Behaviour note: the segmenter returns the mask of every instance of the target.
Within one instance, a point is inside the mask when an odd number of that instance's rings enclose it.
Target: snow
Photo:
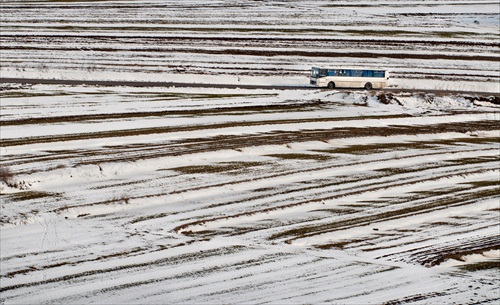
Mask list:
[[[444,304],[493,303],[499,299],[498,244],[499,108],[487,95],[499,93],[498,70],[488,56],[497,56],[498,22],[491,1],[357,1],[195,1],[99,1],[95,2],[3,1],[2,32],[2,77],[102,80],[130,80],[222,84],[307,85],[311,65],[387,66],[393,73],[391,88],[421,89],[422,93],[391,92],[393,100],[381,102],[382,91],[280,90],[256,89],[117,87],[1,84],[0,166],[13,174],[0,176],[1,207],[0,230],[0,304],[132,304],[315,303],[368,304],[397,303]],[[283,55],[265,56],[209,53],[214,50],[321,51],[343,47],[346,57],[338,58]],[[398,57],[352,57],[348,55],[365,46],[373,54],[402,54]],[[152,52],[153,46],[163,44],[173,49],[195,50],[199,52]],[[434,54],[436,59],[409,59],[404,54]],[[426,94],[429,89],[464,91],[457,93]],[[441,56],[463,54],[472,59],[448,60]],[[211,32],[208,40],[205,30],[219,26],[225,32]],[[448,32],[458,32],[471,37],[446,37]],[[368,28],[391,34],[362,33]],[[95,51],[107,46],[112,51]]]

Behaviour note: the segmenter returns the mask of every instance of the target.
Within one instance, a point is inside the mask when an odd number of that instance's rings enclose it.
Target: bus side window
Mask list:
[[[363,76],[366,77],[372,77],[373,75],[373,71],[371,70],[364,70],[363,72]]]

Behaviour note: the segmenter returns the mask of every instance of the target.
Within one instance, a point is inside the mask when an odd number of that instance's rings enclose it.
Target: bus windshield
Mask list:
[[[324,77],[328,75],[328,70],[326,69],[322,69],[313,67],[311,71],[311,77],[313,78],[317,78]]]
[[[319,73],[320,69],[318,68],[312,68],[311,73],[311,77],[313,78],[317,78],[319,77]]]

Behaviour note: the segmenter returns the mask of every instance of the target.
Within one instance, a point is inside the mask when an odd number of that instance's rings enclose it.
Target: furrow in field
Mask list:
[[[83,268],[88,270],[81,272],[72,273],[62,276],[52,276],[51,278],[37,281],[33,281],[21,284],[9,284],[9,282],[16,283],[16,277],[10,280],[6,278],[2,281],[6,283],[0,290],[2,292],[23,288],[38,289],[33,287],[56,284],[70,280],[75,283],[86,281],[93,277],[101,278],[107,274],[119,273],[125,275],[131,270],[136,272],[140,270],[153,270],[156,268],[170,267],[187,263],[192,263],[202,261],[213,256],[217,256],[228,255],[232,253],[236,253],[244,250],[244,246],[230,246],[226,247],[214,248],[199,252],[170,255],[166,254],[170,249],[166,250],[162,249],[158,251],[164,254],[160,258],[152,251],[142,254],[141,258],[138,262],[133,259],[134,256],[125,257],[118,255],[117,260],[112,263],[115,267],[110,268],[106,266],[104,259],[92,265],[86,264]],[[42,268],[33,272],[45,272]],[[47,268],[56,268],[60,266],[47,266]],[[96,264],[99,268],[95,269]],[[183,248],[181,251],[185,251]]]
[[[84,276],[67,279],[65,288],[59,287],[57,279],[36,283],[32,286],[23,286],[24,294],[29,295],[34,288],[44,287],[42,299],[57,289],[61,289],[56,298],[62,302],[69,302],[80,294],[68,294],[73,285],[78,285],[82,295],[92,298],[99,298],[110,294],[116,296],[115,300],[120,300],[119,292],[125,289],[135,291],[134,295],[139,299],[154,302],[160,296],[168,296],[170,300],[177,302],[191,302],[195,300],[214,300],[222,298],[234,299],[238,297],[261,302],[273,302],[277,295],[272,291],[277,291],[288,294],[290,298],[299,298],[313,294],[319,294],[324,299],[326,291],[321,287],[328,283],[330,287],[341,290],[350,285],[344,281],[355,283],[360,282],[362,276],[372,277],[373,286],[379,273],[390,272],[395,268],[390,266],[374,265],[354,261],[347,264],[332,258],[319,258],[313,257],[306,259],[288,252],[270,255],[253,251],[257,257],[248,262],[240,252],[218,253],[225,258],[216,264],[207,260],[208,257],[201,256],[196,260],[191,262],[192,266],[191,270],[187,271],[173,261],[167,266],[158,265],[153,262],[149,267],[149,273],[143,273],[137,268],[122,270],[136,273],[134,280],[130,281],[130,276],[120,270],[101,270],[105,273],[89,273]],[[344,295],[370,293],[370,290],[357,289]],[[312,281],[316,283],[309,288],[301,288],[303,281]],[[271,279],[267,276],[270,272],[281,274],[280,279]],[[99,288],[92,284],[96,275],[101,279]],[[164,268],[170,269],[167,276],[162,272]],[[10,296],[23,300],[21,294]],[[255,291],[260,291],[257,298]],[[109,277],[115,279],[110,282]],[[10,293],[9,289],[4,293]],[[120,282],[124,284],[115,285]],[[293,269],[293,273],[288,272]]]
[[[468,240],[463,239],[462,238],[458,244],[450,245],[446,245],[430,249],[418,249],[421,251],[412,251],[408,260],[427,266],[433,266],[438,265],[449,259],[454,258],[460,260],[462,257],[473,254],[480,254],[492,250],[500,250],[500,239],[497,234]]]
[[[106,147],[102,149],[88,149],[53,151],[36,156],[13,156],[5,155],[6,165],[13,165],[21,163],[26,163],[27,159],[48,161],[60,159],[81,160],[83,156],[89,161],[69,164],[64,166],[71,166],[104,162],[131,161],[143,158],[155,158],[163,156],[172,156],[203,151],[207,152],[216,149],[240,149],[247,147],[268,144],[282,145],[297,142],[316,140],[325,141],[356,135],[357,136],[381,135],[412,134],[442,132],[464,132],[470,130],[490,130],[495,128],[493,123],[489,121],[432,125],[424,127],[418,126],[363,128],[333,128],[329,130],[313,130],[283,131],[279,130],[258,134],[221,136],[199,139],[195,138],[171,141],[167,144],[155,143],[127,145],[115,145]],[[319,119],[303,119],[273,120],[257,122],[232,122],[216,124],[170,127],[157,127],[127,130],[99,131],[84,134],[56,135],[27,138],[3,139],[1,146],[5,147],[41,143],[48,143],[106,138],[127,137],[135,137],[149,135],[167,135],[172,133],[191,132],[199,130],[215,131],[223,135],[225,129],[234,134],[231,129],[250,127],[256,128],[265,126],[269,129],[285,127],[295,124],[302,124],[336,122],[341,123],[344,119],[336,118],[321,118]],[[381,119],[404,118],[405,116],[383,115],[385,116],[369,116],[363,119]],[[356,120],[356,118],[345,118],[345,121]]]
[[[191,191],[200,191],[227,185],[233,185],[258,179],[255,181],[269,179],[278,180],[291,174],[299,174],[305,172],[325,171],[340,167],[335,160],[337,154],[367,154],[381,152],[389,153],[392,149],[427,148],[436,149],[435,145],[453,145],[453,142],[439,142],[435,143],[430,141],[426,142],[392,145],[394,144],[364,145],[341,148],[336,148],[332,150],[319,150],[313,154],[278,154],[266,156],[264,160],[252,163],[248,163],[228,162],[219,164],[176,168],[172,166],[171,170],[179,171],[186,174],[199,174],[222,173],[229,170],[227,178],[219,182],[191,187],[187,184],[173,191],[164,194],[180,194]],[[319,161],[319,166],[314,162],[309,165],[305,164],[302,165],[300,171],[293,169],[280,169],[279,161],[288,159],[307,160],[307,159]],[[481,140],[473,138],[460,138],[455,141],[462,143],[472,143],[483,144],[494,143],[495,138],[486,138]],[[114,151],[110,148],[109,151],[93,152],[92,155],[103,155],[112,151],[114,162],[120,161],[123,157],[121,150]],[[342,164],[346,168],[350,166],[356,167],[373,162],[375,160],[365,161],[361,160]],[[143,184],[144,180],[130,181],[124,183],[120,180],[116,183],[116,187],[138,184]],[[139,198],[143,196],[148,196],[163,195],[158,190],[152,190],[153,192],[148,195],[131,196],[130,199]],[[234,179],[240,177],[245,177],[245,171],[251,170],[256,177],[248,179]],[[392,157],[388,157],[382,154],[380,158],[376,158],[377,162],[386,162],[391,163]],[[422,165],[412,169],[407,170],[401,169],[395,171],[401,173],[407,172],[411,173],[422,169]],[[432,151],[421,155],[429,158],[441,154],[439,151]],[[157,158],[163,154],[154,152],[165,148],[162,146],[150,148]],[[97,186],[93,189],[111,188],[115,186],[111,185]],[[374,173],[374,177],[379,177],[385,175],[382,170]],[[475,162],[486,162],[495,160],[486,158],[482,160],[478,158]],[[469,151],[470,149],[454,151],[456,155]],[[159,179],[172,179],[170,174],[164,177],[158,176]],[[271,176],[265,168],[274,167]],[[78,154],[76,157],[78,159],[83,157],[90,158],[90,154],[86,156]],[[32,161],[40,162],[41,161],[45,162],[48,160],[34,158]],[[62,157],[54,151],[53,158],[56,159]],[[314,185],[310,185],[302,190],[315,189]],[[423,166],[431,169],[435,165],[429,164]],[[400,156],[408,160],[412,155]],[[107,199],[101,202],[106,205],[110,201]],[[456,161],[457,162],[472,162],[472,160]],[[99,162],[89,162],[88,164],[99,164]],[[54,166],[54,170],[61,169],[61,167]],[[142,152],[143,148],[139,147],[136,149]],[[267,192],[263,192],[263,196],[268,196]],[[277,158],[272,161],[269,157]],[[99,170],[96,165],[96,171],[99,172]],[[235,152],[236,156],[240,153]],[[32,168],[36,167],[33,163]],[[334,181],[333,184],[339,183]],[[162,170],[169,169],[168,167]],[[261,177],[259,173],[263,174]]]
[[[221,198],[223,201],[214,202],[208,201],[204,208],[205,212],[225,206],[235,207],[241,204],[248,210],[248,203],[255,202],[257,207],[259,202],[265,206],[279,204],[287,198],[297,200],[311,196],[316,197],[333,192],[345,193],[358,191],[359,185],[388,185],[392,175],[407,175],[427,169],[435,171],[450,168],[444,175],[454,175],[456,163],[463,162],[459,159],[443,164],[423,164],[407,170],[399,169],[379,168],[360,175],[352,175],[347,179],[343,177],[328,176],[339,172],[356,170],[359,166],[372,167],[371,163],[377,163],[380,168],[386,164],[390,164],[395,160],[382,154],[381,158],[375,158],[370,161],[357,161],[340,164],[335,162],[331,163],[326,159],[319,165],[314,162],[309,164],[303,164],[300,171],[281,166],[279,158],[274,161],[242,163],[236,162],[210,166],[191,166],[171,169],[182,174],[176,178],[172,173],[165,176],[158,175],[151,179],[169,180],[175,190],[162,193],[156,188],[149,190],[131,191],[137,195],[126,197],[130,200],[144,199],[162,196],[173,196],[189,198],[190,194],[201,192],[225,192],[226,187],[234,187],[233,196]],[[147,181],[140,180],[123,183],[119,181],[115,184],[93,187],[93,191],[108,190],[126,187],[133,188],[140,188]],[[120,197],[112,200],[82,204],[68,205],[55,211],[65,211],[72,208],[76,208],[81,211],[84,206],[108,205],[112,202],[120,202]],[[193,186],[187,183],[192,175],[219,176],[214,182],[198,183]],[[488,164],[495,162],[495,158],[486,157],[477,159],[475,169],[488,168]],[[397,158],[400,162],[404,159],[411,163],[413,158],[422,157],[421,153],[417,155],[409,155]],[[439,156],[443,152],[433,152],[424,154],[429,158]],[[461,151],[454,151],[457,155],[470,152],[469,149]],[[309,174],[309,180],[302,180],[305,173]],[[307,156],[298,154],[298,157],[307,160]],[[311,155],[312,161],[317,159],[316,155]],[[486,154],[490,153],[487,149],[481,151]],[[401,176],[396,176],[395,180],[402,179]],[[247,177],[246,173],[251,173],[252,177]],[[156,218],[152,215],[144,219]],[[244,194],[248,189],[253,192]],[[272,172],[266,169],[273,167]],[[266,188],[259,187],[267,184]],[[196,205],[195,210],[201,208]],[[279,181],[287,181],[286,184]]]
[[[388,136],[418,134],[427,134],[451,132],[466,132],[471,130],[486,131],[494,130],[497,128],[495,120],[485,120],[483,121],[453,123],[446,123],[431,125],[419,125],[401,126],[358,128],[334,128],[327,130],[322,129],[293,131],[280,130],[273,132],[264,133],[248,136],[236,135],[220,137],[214,137],[210,139],[190,139],[188,143],[205,143],[205,151],[212,150],[208,147],[214,146],[216,141],[219,148],[235,149],[248,146],[269,145],[281,145],[294,142],[300,142],[317,140],[321,141],[325,141],[337,138],[344,138],[355,135],[359,137],[374,136]],[[175,127],[159,127],[106,131],[65,135],[58,135],[29,137],[3,140],[0,147],[4,147],[36,144],[43,143],[64,142],[82,140],[150,135],[206,129],[229,127],[234,127],[253,126],[253,124],[244,123],[239,126],[233,126],[225,124],[219,126],[215,125],[201,126]]]
[[[133,49],[131,48],[118,50],[107,47],[93,47],[92,51],[101,53],[110,52],[131,52],[129,53],[142,52],[176,53],[187,54],[193,53],[196,54],[206,54],[238,56],[262,56],[267,57],[288,56],[296,56],[310,58],[320,57],[325,58],[345,57],[350,58],[386,58],[401,59],[446,60],[470,60],[492,62],[497,62],[500,57],[495,55],[471,54],[452,54],[448,53],[442,54],[436,53],[432,54],[412,53],[407,52],[403,53],[373,52],[358,52],[352,51],[347,53],[345,52],[321,51],[278,50],[270,49],[265,50],[253,49],[222,49],[218,50],[208,49],[178,48],[152,48],[145,50],[142,48]],[[81,50],[73,48],[65,49],[61,47],[57,48],[49,47],[27,47],[17,46],[13,47],[3,46],[0,50],[6,51],[11,50],[16,50],[36,52],[41,51],[52,52],[56,51],[63,52],[81,52]],[[66,56],[70,57],[71,53]]]
[[[280,233],[273,234],[270,239],[286,239],[289,243],[296,239],[303,238],[338,230],[344,230],[358,226],[411,216],[460,205],[469,204],[481,196],[485,198],[494,198],[499,189],[488,189],[469,193],[452,198],[438,193],[435,198],[429,197],[405,200],[399,203],[393,202],[385,208],[383,212],[379,212],[379,205],[375,205],[373,211],[363,208],[363,215],[358,215],[355,209],[346,214],[342,213],[342,207],[339,211],[337,217],[333,218],[329,212],[320,216],[310,215],[298,216],[294,222],[289,215],[289,220]],[[367,180],[367,185],[361,185],[359,189],[335,190],[315,190],[311,199],[307,199],[307,195],[297,198],[293,197],[288,200],[286,204],[280,204],[281,201],[275,206],[238,213],[207,219],[203,219],[177,227],[176,230],[201,236],[217,234],[218,233],[210,230],[210,222],[215,222],[216,228],[225,226],[225,221],[234,224],[236,219],[235,233],[239,232],[238,218],[245,229],[246,219],[269,219],[278,218],[282,214],[287,214],[287,210],[292,210],[305,205],[313,207],[305,210],[310,212],[319,211],[323,209],[328,209],[332,202],[339,200],[343,202],[350,200],[345,198],[359,197],[363,198],[363,194],[389,189],[396,189],[424,182],[429,183],[454,176],[451,172],[443,175],[436,175],[435,178],[422,180],[418,178],[407,179],[410,181],[400,182],[402,177],[397,177],[384,183],[377,183],[373,181]],[[481,173],[485,170],[466,172],[461,171],[453,174],[460,176]],[[269,229],[268,225],[273,226],[272,222],[260,229]],[[334,216],[337,208],[334,204],[332,211]],[[221,231],[228,233],[227,228]],[[328,203],[324,208],[320,205]],[[202,231],[206,226],[208,231]],[[336,195],[331,195],[332,191]],[[293,201],[298,199],[303,201]],[[196,228],[194,232],[190,230]],[[243,229],[243,233],[247,231]]]

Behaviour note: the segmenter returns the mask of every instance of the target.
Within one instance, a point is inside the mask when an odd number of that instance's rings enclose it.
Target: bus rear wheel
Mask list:
[[[335,83],[333,82],[329,82],[327,86],[329,89],[334,89],[335,87]]]
[[[371,83],[369,82],[365,84],[364,88],[367,90],[371,90],[373,87]]]

